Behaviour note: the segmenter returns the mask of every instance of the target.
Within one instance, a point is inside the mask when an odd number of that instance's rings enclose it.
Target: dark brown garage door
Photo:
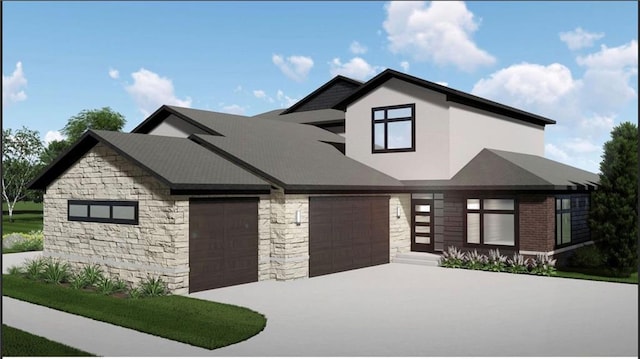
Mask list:
[[[310,220],[309,227],[309,276],[316,276],[375,265],[389,263],[389,197],[311,197],[309,205]]]
[[[192,199],[190,203],[189,218],[189,261],[190,265],[189,286],[189,291],[193,292],[258,281],[258,199],[242,199],[198,200]]]

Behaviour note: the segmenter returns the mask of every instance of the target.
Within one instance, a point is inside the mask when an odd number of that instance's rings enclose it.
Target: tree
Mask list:
[[[42,152],[40,156],[40,161],[43,167],[45,167],[50,164],[63,152],[69,147],[69,143],[64,140],[52,140],[48,145]]]
[[[3,167],[2,178],[2,195],[8,206],[9,220],[13,223],[13,210],[16,203],[27,195],[27,183],[35,177],[41,167],[39,165],[39,158],[43,148],[38,132],[24,127],[14,133],[11,129],[3,130],[2,137],[3,150],[2,155],[2,163]]]
[[[638,126],[630,122],[626,122],[614,127],[611,133],[611,139],[604,144],[603,160],[600,164],[600,187],[593,193],[590,217],[590,224],[592,235],[610,270],[616,275],[625,277],[637,269],[638,259],[637,255],[638,183]]]
[[[67,138],[68,143],[71,144],[81,137],[88,129],[94,129],[114,131],[121,131],[124,126],[126,121],[123,115],[117,112],[115,112],[109,107],[103,107],[102,109],[86,110],[81,111],[80,113],[70,118],[68,122],[62,130],[62,132]]]

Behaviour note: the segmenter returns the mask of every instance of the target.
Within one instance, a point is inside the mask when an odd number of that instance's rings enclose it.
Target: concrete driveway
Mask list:
[[[195,293],[193,297],[245,306],[266,314],[268,321],[265,331],[247,341],[213,351],[211,355],[230,356],[628,356],[638,357],[638,286],[634,285],[430,267],[393,263],[374,267],[308,279],[285,282],[267,281]]]

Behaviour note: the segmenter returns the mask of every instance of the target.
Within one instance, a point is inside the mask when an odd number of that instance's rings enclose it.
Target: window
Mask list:
[[[396,106],[372,108],[372,152],[376,153],[397,152],[404,152],[415,151],[415,104],[409,104]]]
[[[68,200],[68,221],[74,221],[97,222],[105,223],[128,224],[138,224],[138,202],[134,201],[97,201],[75,200]]]
[[[567,244],[571,242],[571,197],[556,197],[556,245],[560,245]]]
[[[516,221],[515,200],[511,199],[467,199],[466,208],[466,244],[479,245],[515,246],[516,229],[515,226]]]

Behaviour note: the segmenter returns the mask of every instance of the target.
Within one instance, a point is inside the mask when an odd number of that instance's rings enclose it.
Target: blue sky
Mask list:
[[[23,125],[39,131],[43,138],[54,139],[70,117],[83,110],[108,106],[126,116],[128,132],[163,103],[249,115],[289,106],[338,74],[366,81],[387,67],[555,119],[558,124],[546,128],[545,155],[549,158],[597,172],[603,145],[614,125],[627,120],[637,123],[638,103],[638,14],[638,2],[357,2],[2,2],[3,128],[19,128]]]

